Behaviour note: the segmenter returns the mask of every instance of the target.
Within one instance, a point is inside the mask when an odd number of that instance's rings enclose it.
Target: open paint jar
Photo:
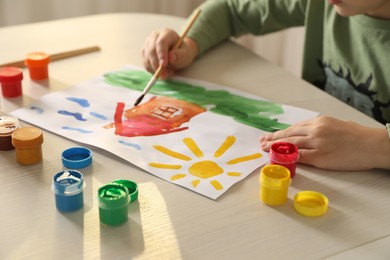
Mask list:
[[[99,217],[101,223],[111,226],[115,226],[120,225],[127,221],[128,217],[128,204],[130,200],[129,194],[127,188],[121,184],[115,183],[110,183],[103,186],[98,189],[99,211]]]
[[[16,129],[20,128],[20,126],[18,118],[11,116],[1,116],[0,119],[0,150],[3,151],[7,151],[15,149],[12,143],[12,134]]]
[[[265,165],[261,170],[259,179],[260,185],[260,200],[264,203],[271,206],[276,206],[284,204],[287,200],[288,194],[288,190],[291,182],[290,173],[286,167],[278,165]]]
[[[269,154],[270,162],[271,164],[275,164],[283,166],[289,169],[291,177],[292,179],[295,175],[296,171],[296,162],[298,159],[298,147],[295,145],[291,143],[285,142],[276,142],[271,146]]]
[[[52,186],[52,190],[55,194],[55,198],[56,206],[59,211],[66,212],[70,212],[75,211],[83,207],[83,191],[85,184],[83,176],[79,171],[73,170],[65,170],[58,173],[53,176]]]

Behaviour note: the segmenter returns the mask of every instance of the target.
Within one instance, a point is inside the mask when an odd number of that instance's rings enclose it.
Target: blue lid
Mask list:
[[[67,168],[73,169],[77,169],[84,168],[90,165],[92,161],[92,152],[90,149],[83,147],[73,147],[63,151],[62,156],[62,161],[63,165]]]

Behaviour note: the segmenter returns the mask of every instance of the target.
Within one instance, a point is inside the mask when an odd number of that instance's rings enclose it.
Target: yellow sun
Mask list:
[[[224,173],[224,169],[214,161],[208,160],[198,160],[190,166],[188,170],[188,173],[197,178],[191,182],[192,185],[195,189],[202,180],[210,179],[210,184],[217,190],[221,190],[225,187],[218,181],[216,177]],[[194,159],[165,147],[157,145],[152,146],[158,151],[177,159],[184,161],[192,161]],[[219,158],[235,143],[236,139],[234,136],[228,136],[222,144],[213,155],[213,158]],[[184,138],[183,142],[198,159],[204,158],[204,154],[192,138]],[[259,153],[255,153],[250,155],[240,157],[227,161],[226,164],[229,165],[237,164],[242,162],[257,159],[263,156]],[[150,162],[149,166],[156,168],[164,169],[179,170],[184,166],[177,164],[169,164]],[[173,181],[184,178],[189,174],[186,173],[179,173],[171,176],[170,179]],[[237,177],[241,176],[241,172],[231,172],[227,171],[226,176]]]

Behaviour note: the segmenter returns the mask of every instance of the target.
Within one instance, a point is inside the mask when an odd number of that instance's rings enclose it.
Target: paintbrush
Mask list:
[[[160,64],[158,68],[155,72],[153,76],[148,83],[144,89],[141,95],[136,101],[133,106],[137,106],[143,99],[158,79],[160,76],[163,69],[162,65]],[[201,11],[201,9],[197,9],[197,10],[193,15],[191,19],[187,25],[185,29],[172,49],[176,49],[176,48],[180,47],[181,44],[183,40],[192,26],[199,15]]]

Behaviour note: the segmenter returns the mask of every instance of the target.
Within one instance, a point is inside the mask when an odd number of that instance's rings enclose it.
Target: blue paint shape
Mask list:
[[[65,115],[72,116],[76,119],[80,121],[87,121],[87,120],[83,118],[81,113],[74,113],[64,110],[58,110],[60,111],[56,111],[60,114]]]
[[[140,146],[137,144],[135,144],[123,141],[124,140],[119,140],[118,142],[127,146],[133,147],[137,150],[141,150],[141,146]]]
[[[88,101],[89,100],[73,97],[68,97],[67,100],[69,100],[73,102],[78,103],[80,106],[85,107],[89,107],[90,105]]]
[[[86,134],[93,133],[93,131],[83,129],[79,128],[75,128],[66,126],[63,126],[62,129],[69,130],[77,131],[81,133]]]
[[[108,120],[108,118],[104,115],[94,112],[90,112],[90,115],[103,120]]]
[[[44,112],[44,110],[42,108],[34,106],[29,107],[31,108],[29,109],[34,110],[39,114],[43,114]]]

